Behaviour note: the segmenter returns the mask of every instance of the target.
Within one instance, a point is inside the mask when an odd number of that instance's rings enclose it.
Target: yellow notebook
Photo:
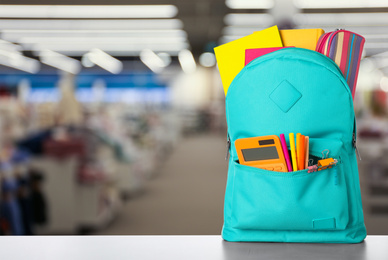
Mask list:
[[[245,64],[245,49],[262,48],[279,47],[283,47],[279,32],[277,26],[273,26],[264,30],[256,32],[250,35],[240,38],[236,40],[219,46],[214,49],[223,86],[224,90],[226,96],[228,89],[235,76],[242,70]]]
[[[284,30],[280,30],[280,33],[282,40],[284,46],[291,46],[295,47],[308,49],[313,50],[315,50],[316,46],[317,43],[321,35],[325,33],[323,29],[316,28],[318,29],[300,29]]]

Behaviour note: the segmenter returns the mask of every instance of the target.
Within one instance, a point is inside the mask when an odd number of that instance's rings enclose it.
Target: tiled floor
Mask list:
[[[98,235],[209,235],[220,234],[223,221],[223,199],[227,174],[227,163],[224,159],[226,148],[225,137],[217,135],[200,135],[181,139],[179,143],[155,177],[147,182],[144,192],[140,195],[127,201],[124,205],[117,219],[108,227],[97,232]]]

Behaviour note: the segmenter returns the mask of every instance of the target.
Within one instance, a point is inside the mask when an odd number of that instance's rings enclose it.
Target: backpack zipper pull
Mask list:
[[[357,155],[358,158],[361,162],[361,157],[356,145],[356,137],[354,132],[353,134],[353,147],[355,148]]]
[[[229,134],[227,137],[227,147],[225,160],[227,161],[229,157],[229,153],[231,144]]]

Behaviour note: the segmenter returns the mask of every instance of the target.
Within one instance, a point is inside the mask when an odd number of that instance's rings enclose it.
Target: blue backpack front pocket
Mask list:
[[[232,205],[232,213],[231,224],[233,228],[263,230],[342,230],[346,228],[349,220],[347,193],[346,185],[343,176],[341,164],[325,170],[309,173],[305,170],[294,172],[275,172],[238,164],[234,162],[234,181]]]

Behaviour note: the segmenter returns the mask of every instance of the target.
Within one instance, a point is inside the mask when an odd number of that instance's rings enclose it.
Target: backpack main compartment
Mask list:
[[[227,185],[225,194],[223,238],[228,241],[308,242],[349,243],[361,242],[366,236],[363,216],[357,164],[354,146],[355,130],[355,119],[352,98],[349,88],[338,67],[333,61],[321,54],[310,50],[295,48],[285,48],[256,59],[246,66],[235,78],[229,88],[226,98],[226,115],[228,127],[228,136],[231,142]],[[270,135],[285,133],[288,144],[288,133],[300,133],[310,137],[310,155],[322,158],[322,150],[329,150],[329,156],[338,159],[338,164],[332,168],[308,174],[306,170],[294,172],[274,172],[239,164],[234,142],[241,138]]]

